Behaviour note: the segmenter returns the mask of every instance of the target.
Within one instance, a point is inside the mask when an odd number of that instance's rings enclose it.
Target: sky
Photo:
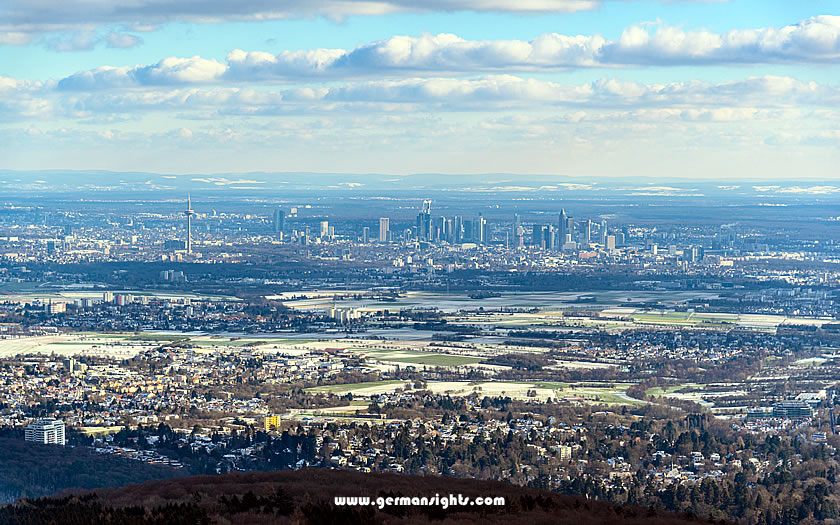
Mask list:
[[[307,0],[120,0],[0,0],[0,169],[29,170],[64,169],[176,173],[313,172],[374,173],[510,173],[586,177],[837,180],[840,175],[840,6],[835,1],[743,0]]]

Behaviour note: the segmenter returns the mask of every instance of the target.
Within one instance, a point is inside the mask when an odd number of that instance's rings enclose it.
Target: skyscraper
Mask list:
[[[362,243],[367,244],[369,241],[370,228],[366,226],[362,228]]]
[[[543,226],[538,224],[534,224],[532,228],[532,238],[531,240],[532,246],[540,248],[544,246],[542,245],[543,241]]]
[[[441,216],[437,221],[436,234],[436,239],[439,241],[446,241],[449,234],[449,231],[447,227],[447,221],[446,217]]]
[[[543,228],[543,240],[542,245],[544,249],[549,250],[555,249],[556,241],[555,237],[556,235],[556,231],[552,225],[548,225]]]
[[[522,248],[522,238],[521,223],[521,219],[519,214],[514,214],[514,221],[512,234],[513,244],[514,248]]]
[[[385,217],[379,218],[379,242],[384,243],[388,242],[389,238],[390,229],[389,228],[389,218]]]
[[[188,193],[188,204],[187,209],[184,213],[187,219],[187,226],[186,249],[188,254],[192,254],[191,232],[191,228],[192,218],[195,213],[191,207],[191,197]]]
[[[283,233],[285,225],[285,211],[279,208],[274,211],[273,230],[278,237]]]
[[[607,245],[606,244],[607,232],[607,223],[606,219],[601,221],[600,230],[600,244],[603,246]]]
[[[328,239],[330,234],[330,229],[329,222],[327,221],[320,221],[320,237],[323,241],[324,240]]]
[[[419,240],[431,240],[432,238],[431,200],[424,200],[422,206],[421,212],[418,214],[416,222],[417,232],[417,236]]]
[[[487,241],[487,224],[486,220],[483,216],[479,216],[475,223],[476,231],[475,239],[477,243],[481,244],[485,244]]]
[[[592,222],[589,218],[582,223],[582,242],[587,245],[591,243],[591,238]]]
[[[575,224],[574,217],[569,216],[566,220],[566,242],[576,242],[575,237]]]
[[[567,235],[568,231],[567,229],[568,221],[568,217],[564,209],[562,209],[558,220],[558,226],[559,242],[561,249],[563,244],[567,242]]]

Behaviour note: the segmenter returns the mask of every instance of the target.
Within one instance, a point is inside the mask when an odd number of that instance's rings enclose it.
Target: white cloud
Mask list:
[[[152,31],[162,24],[171,22],[212,23],[307,18],[322,16],[334,20],[342,20],[350,16],[377,16],[400,12],[443,12],[466,11],[534,14],[549,13],[568,13],[598,9],[605,0],[419,0],[239,0],[234,2],[227,0],[132,0],[127,2],[110,0],[87,0],[83,2],[72,2],[56,0],[4,0],[0,5],[0,45],[25,45],[42,35],[93,31],[98,28],[119,25],[137,32]],[[64,42],[63,49],[86,49],[82,46],[73,46],[71,42]]]
[[[672,27],[660,27],[652,34],[649,27],[633,26],[625,30],[617,41],[609,41],[601,36],[544,34],[532,40],[471,41],[449,34],[393,37],[362,45],[354,49],[316,49],[271,53],[236,49],[228,53],[225,64],[196,56],[191,58],[167,58],[155,64],[130,68],[102,68],[77,73],[63,80],[63,86],[76,89],[78,78],[92,79],[81,84],[87,89],[156,84],[159,79],[153,74],[166,68],[168,63],[189,63],[194,68],[199,62],[211,67],[212,74],[168,78],[167,82],[195,83],[200,82],[289,82],[304,79],[347,79],[363,77],[472,74],[486,72],[545,71],[587,67],[616,67],[642,65],[740,64],[747,63],[831,63],[840,60],[840,16],[818,16],[787,27],[740,30],[717,34],[702,31],[688,32]],[[97,42],[78,34],[75,40],[56,41],[53,46],[88,48]],[[137,37],[112,33],[107,38],[110,45],[129,45],[138,41]],[[96,78],[97,71],[119,69],[128,77],[112,84],[108,82],[110,77]]]
[[[515,2],[504,0],[309,0],[305,2],[294,0],[240,0],[233,2],[226,0],[205,0],[198,2],[191,0],[133,0],[129,2],[118,2],[111,0],[87,0],[83,2],[71,2],[56,0],[5,0],[0,6],[0,19],[4,27],[28,26],[30,32],[70,29],[108,24],[130,23],[142,28],[173,21],[201,23],[210,23],[230,21],[258,21],[319,16],[338,19],[353,15],[366,16],[382,15],[395,12],[459,11],[483,11],[533,13],[564,13],[595,9],[602,5],[602,0],[519,0]],[[40,22],[33,26],[33,20]]]
[[[554,117],[569,123],[601,121],[606,123],[619,116],[609,110],[622,110],[621,118],[644,122],[664,122],[733,123],[764,120],[790,121],[806,118],[816,121],[834,121],[837,114],[832,110],[840,101],[840,88],[783,77],[768,76],[718,83],[693,81],[664,84],[644,84],[607,78],[585,84],[566,84],[506,75],[493,75],[471,79],[443,78],[417,78],[355,82],[329,87],[298,87],[283,89],[259,89],[234,87],[170,88],[164,85],[184,76],[211,78],[218,74],[220,64],[187,59],[181,62],[163,63],[141,73],[135,68],[103,68],[87,75],[73,77],[74,87],[82,88],[89,82],[106,81],[116,85],[121,82],[130,87],[136,77],[160,85],[155,88],[131,89],[93,93],[73,91],[60,83],[58,92],[44,85],[0,77],[0,93],[17,93],[53,100],[74,117],[88,117],[94,114],[115,114],[152,111],[181,111],[193,118],[212,119],[227,115],[264,116],[345,111],[376,113],[400,113],[420,110],[436,112],[547,109],[568,111],[565,115]]]
[[[130,48],[140,45],[143,41],[140,37],[130,34],[111,31],[105,38],[106,46],[110,48],[119,48],[123,49]]]
[[[179,84],[197,84],[216,83],[225,71],[227,66],[216,61],[195,56],[190,58],[182,58],[172,57],[166,58],[153,65],[128,67],[116,67],[104,66],[96,69],[80,72],[67,77],[58,82],[59,89],[74,90],[92,90],[104,87],[122,88],[127,87]]]
[[[600,57],[603,64],[653,64],[658,65],[712,63],[725,64],[795,62],[832,62],[840,58],[840,16],[821,15],[804,20],[796,24],[778,28],[740,29],[718,34],[705,31],[685,31],[672,27],[659,27],[653,34],[644,26],[633,26],[625,30],[619,39],[604,46]]]

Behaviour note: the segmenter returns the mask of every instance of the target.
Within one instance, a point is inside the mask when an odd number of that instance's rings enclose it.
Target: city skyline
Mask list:
[[[840,521],[840,160],[840,14],[837,1],[741,0],[153,0],[0,0],[0,512],[0,523],[441,523],[700,523],[837,525]]]

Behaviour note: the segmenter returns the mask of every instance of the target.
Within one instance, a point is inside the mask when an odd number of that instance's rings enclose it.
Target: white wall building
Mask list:
[[[45,418],[37,421],[27,426],[25,430],[25,440],[45,444],[56,444],[64,446],[66,444],[65,435],[65,427],[64,422],[53,418]]]

